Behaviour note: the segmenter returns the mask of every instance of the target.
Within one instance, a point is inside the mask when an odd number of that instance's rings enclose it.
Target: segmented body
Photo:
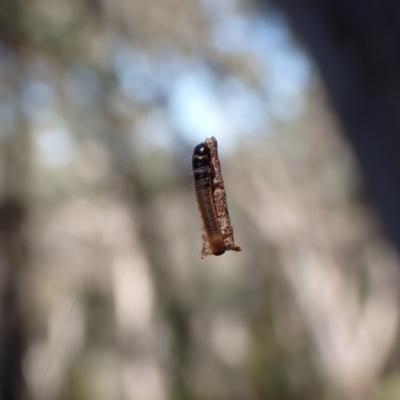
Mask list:
[[[192,159],[193,172],[195,184],[195,190],[199,208],[205,229],[207,233],[211,248],[214,255],[220,255],[224,253],[226,248],[220,229],[216,208],[214,203],[212,183],[213,185],[213,169],[211,163],[211,159],[210,150],[206,143],[201,143],[195,147]]]

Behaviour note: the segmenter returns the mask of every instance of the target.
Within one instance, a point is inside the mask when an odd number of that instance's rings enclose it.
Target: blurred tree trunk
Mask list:
[[[26,206],[28,175],[28,164],[29,156],[27,144],[28,140],[25,130],[19,130],[2,143],[2,183],[0,201],[0,399],[5,400],[18,400],[24,397],[25,387],[21,367],[25,349],[25,332],[20,307],[19,289],[22,270],[27,261],[26,244],[26,239],[23,232],[23,227],[27,214]]]
[[[21,399],[24,392],[24,386],[22,374],[21,365],[25,347],[23,323],[19,305],[19,300],[17,288],[18,284],[20,271],[23,264],[23,252],[24,240],[21,233],[21,227],[25,217],[25,208],[17,198],[10,198],[6,196],[0,200],[0,398],[3,400],[13,400]]]
[[[387,0],[345,1],[323,0],[274,0],[271,2],[280,7],[287,13],[295,31],[308,47],[318,66],[332,103],[354,148],[364,173],[366,188],[377,206],[390,235],[396,246],[400,249],[400,72],[400,2]],[[262,5],[270,4],[267,0],[259,0]]]
[[[17,119],[17,129],[7,138],[3,138],[1,145],[1,158],[0,217],[0,400],[18,400],[26,397],[26,393],[22,371],[22,362],[25,350],[25,331],[20,306],[19,288],[22,269],[27,261],[26,250],[26,239],[23,233],[23,227],[27,214],[26,204],[27,194],[29,151],[29,141],[24,128],[21,123],[22,118]],[[12,51],[17,53],[27,43],[24,31],[22,2],[11,0],[0,0],[0,41],[8,46]],[[12,82],[8,81],[6,86]]]
[[[172,262],[167,248],[168,244],[163,233],[155,219],[151,190],[146,185],[146,179],[132,163],[126,178],[126,187],[131,188],[124,193],[131,207],[131,212],[134,219],[134,214],[140,214],[140,219],[135,221],[143,247],[145,255],[152,268],[152,278],[157,296],[158,306],[163,316],[171,328],[173,355],[174,353],[173,371],[169,371],[172,378],[170,391],[181,399],[189,399],[191,395],[190,386],[187,380],[187,371],[189,360],[191,334],[190,329],[190,319],[193,311],[190,305],[185,304],[171,279],[170,273]],[[125,160],[125,166],[129,163],[129,153],[115,160],[115,165],[121,164],[121,159]],[[128,141],[122,149],[129,149]],[[117,150],[111,153],[116,155],[120,154]],[[124,167],[119,170],[119,177]]]

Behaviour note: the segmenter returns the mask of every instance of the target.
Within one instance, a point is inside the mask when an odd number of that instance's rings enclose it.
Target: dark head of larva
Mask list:
[[[192,160],[192,165],[193,169],[199,168],[200,167],[207,166],[210,162],[210,150],[207,144],[205,143],[201,143],[195,147],[194,150]]]

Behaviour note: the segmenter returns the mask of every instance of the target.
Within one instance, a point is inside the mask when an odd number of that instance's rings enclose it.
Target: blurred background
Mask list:
[[[0,0],[0,399],[126,400],[399,399],[400,389],[398,333],[399,323],[399,261],[365,192],[365,175],[344,134],[341,121],[332,107],[318,67],[305,46],[293,34],[283,9],[249,0],[32,0],[28,1]],[[217,138],[235,239],[242,251],[200,261],[201,227],[190,170],[193,147],[211,135]]]

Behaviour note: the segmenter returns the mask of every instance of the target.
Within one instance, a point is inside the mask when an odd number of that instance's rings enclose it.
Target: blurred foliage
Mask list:
[[[397,257],[381,235],[378,224],[364,201],[356,163],[335,122],[311,61],[290,35],[283,15],[271,8],[262,13],[249,2],[208,0],[198,1],[49,0],[1,1],[0,6],[0,100],[1,192],[4,199],[13,196],[27,208],[21,223],[27,259],[16,280],[27,345],[22,362],[27,394],[35,399],[194,399],[358,399],[391,391],[380,388],[379,377],[396,337],[398,313],[396,281]],[[192,148],[204,137],[216,134],[220,140],[223,170],[235,235],[244,252],[202,261],[198,260],[201,226],[189,173]],[[383,394],[375,398],[394,398]]]

